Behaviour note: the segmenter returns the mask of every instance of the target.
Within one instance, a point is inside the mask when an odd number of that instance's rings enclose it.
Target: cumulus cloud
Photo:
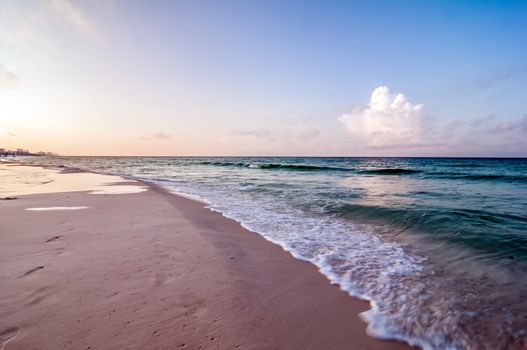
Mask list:
[[[0,65],[0,87],[5,86],[11,86],[17,83],[18,79],[17,75],[7,70]]]
[[[372,94],[368,104],[353,109],[351,113],[342,115],[339,119],[353,136],[355,141],[359,141],[368,147],[378,148],[422,146],[422,125],[421,114],[424,104],[412,104],[402,93],[392,94],[387,86],[382,86],[375,89]]]
[[[78,6],[75,5],[72,1],[68,0],[48,0],[47,2],[61,17],[63,19],[76,27],[85,34],[89,36],[96,36],[97,32],[95,25],[88,19],[87,19]]]

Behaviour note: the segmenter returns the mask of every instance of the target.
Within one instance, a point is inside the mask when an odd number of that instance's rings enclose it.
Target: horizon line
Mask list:
[[[527,155],[523,156],[365,156],[333,155],[329,156],[301,155],[62,155],[56,154],[58,155],[44,156],[41,157],[132,157],[138,158],[142,157],[163,158],[223,158],[227,157],[238,158],[424,158],[422,159],[431,158],[469,159],[527,159]],[[28,156],[19,156],[14,158],[26,157]],[[40,157],[42,156],[35,156]]]

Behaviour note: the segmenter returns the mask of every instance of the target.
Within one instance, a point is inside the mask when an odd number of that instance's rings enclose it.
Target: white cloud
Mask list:
[[[368,147],[375,147],[382,148],[408,146],[418,146],[422,144],[421,112],[423,109],[423,104],[411,104],[402,93],[395,94],[391,94],[389,88],[384,85],[375,89],[372,94],[369,103],[363,106],[353,109],[350,114],[345,114],[339,119],[353,136],[355,141],[359,142]]]
[[[86,18],[82,12],[72,1],[68,0],[48,0],[48,4],[65,20],[76,27],[80,30],[85,34],[92,37],[96,35],[97,31],[95,25],[91,21]]]

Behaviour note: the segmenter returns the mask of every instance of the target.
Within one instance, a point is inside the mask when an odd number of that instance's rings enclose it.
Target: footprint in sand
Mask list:
[[[59,239],[63,236],[60,235],[56,235],[58,236],[55,236],[46,240],[46,243],[54,241]]]
[[[35,272],[44,268],[44,266],[38,266],[24,273],[24,276],[26,276],[31,274]]]
[[[30,306],[38,304],[42,302],[48,297],[52,295],[52,290],[51,292],[50,287],[43,287],[39,288],[29,295],[26,297],[27,301],[24,305]]]
[[[3,350],[8,343],[12,340],[20,333],[20,329],[17,327],[12,327],[2,331],[0,334],[0,350]]]

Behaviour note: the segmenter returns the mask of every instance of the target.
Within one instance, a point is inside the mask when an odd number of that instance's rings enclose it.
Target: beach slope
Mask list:
[[[333,285],[310,264],[295,259],[279,247],[244,229],[236,222],[204,208],[202,203],[168,193],[161,188],[132,181],[116,185],[146,187],[147,191],[124,194],[92,193],[85,191],[48,193],[16,196],[15,200],[0,200],[0,315],[0,349],[309,349],[403,349],[409,347],[402,343],[378,340],[368,337],[365,332],[366,325],[357,315],[369,307],[368,303],[353,299]]]

